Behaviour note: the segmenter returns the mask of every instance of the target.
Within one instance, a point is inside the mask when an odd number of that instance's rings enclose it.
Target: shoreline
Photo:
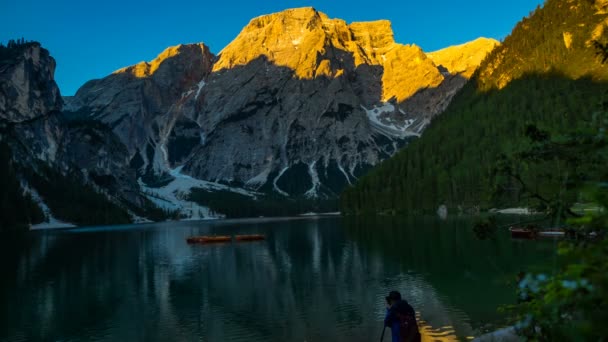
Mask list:
[[[528,208],[520,207],[515,207],[513,208],[507,208],[499,209],[493,208],[488,210],[488,213],[493,213],[511,215],[534,215],[538,213]]]
[[[45,222],[33,225],[30,225],[30,231],[47,230],[65,229],[74,228],[78,227],[78,226],[71,223],[70,223],[58,221],[56,222]]]
[[[80,226],[65,222],[43,223],[31,225],[29,231],[42,231],[59,230],[82,229],[86,229],[90,228],[94,229],[127,226],[141,226],[168,223],[206,222],[211,223],[231,223],[250,222],[255,223],[272,222],[292,220],[302,220],[326,217],[341,217],[341,212],[331,212],[329,213],[306,213],[295,216],[261,217],[237,218],[221,218],[209,217],[211,218],[172,220],[155,222],[152,221],[136,222],[125,224],[93,225],[86,225]]]
[[[29,231],[40,231],[61,230],[80,229],[125,226],[138,226],[168,223],[201,222],[235,223],[244,222],[265,222],[308,219],[322,217],[343,217],[342,213],[338,211],[336,212],[329,212],[321,213],[309,212],[291,216],[264,217],[264,216],[255,217],[233,218],[218,217],[196,218],[188,218],[176,220],[158,221],[143,220],[125,224],[89,225],[85,225],[81,226],[70,223],[57,220],[54,222],[47,222],[31,225]],[[509,215],[519,215],[526,216],[539,214],[527,208],[507,208],[499,209],[494,208],[485,212],[490,213]]]

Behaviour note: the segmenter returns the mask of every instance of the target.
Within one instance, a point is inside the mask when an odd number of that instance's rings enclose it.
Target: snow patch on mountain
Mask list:
[[[351,185],[352,187],[352,183],[349,176],[340,163],[338,163],[338,167],[339,169],[344,175],[346,179],[350,186]]]
[[[204,80],[201,80],[197,85],[198,88],[195,96],[195,100],[197,100],[201,92],[201,91],[206,84]]]
[[[264,185],[267,181],[268,177],[271,172],[271,168],[269,167],[261,172],[261,173],[252,178],[248,180],[245,184],[247,187],[256,188],[256,189]]]
[[[274,179],[273,182],[273,188],[274,190],[282,195],[287,196],[289,196],[289,194],[280,189],[277,185],[277,182],[287,169],[289,169],[289,167],[284,167]]]
[[[187,200],[188,196],[193,188],[199,188],[210,191],[229,191],[255,198],[256,193],[239,188],[231,187],[221,184],[196,179],[188,175],[181,173],[183,166],[168,170],[169,174],[174,178],[171,182],[162,187],[156,188],[147,187],[139,178],[138,182],[143,193],[157,206],[165,210],[175,211],[179,211],[180,215],[188,219],[209,219],[222,218],[225,216],[213,212],[207,207],[202,206],[194,202]]]
[[[35,189],[30,187],[26,184],[22,184],[24,189],[31,197],[34,201],[40,208],[43,212],[46,218],[46,222],[41,223],[37,224],[31,225],[30,229],[34,230],[39,229],[45,229],[66,228],[77,227],[74,224],[67,222],[62,221],[54,217],[50,209],[43,199]]]
[[[312,184],[311,188],[303,195],[307,198],[314,198],[318,195],[318,191],[321,185],[320,180],[318,174],[316,170],[316,161],[315,161],[308,165],[309,169],[308,170],[309,174],[312,180]]]
[[[414,123],[415,119],[408,119],[406,113],[400,108],[395,108],[395,105],[387,102],[369,109],[361,105],[361,107],[366,113],[372,127],[379,133],[392,137],[403,138],[409,136],[419,136],[419,132],[414,132],[407,129]]]

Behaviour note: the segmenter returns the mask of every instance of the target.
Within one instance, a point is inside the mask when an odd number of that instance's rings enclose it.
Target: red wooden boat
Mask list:
[[[512,238],[530,239],[541,238],[550,238],[565,237],[565,230],[557,228],[540,230],[523,227],[510,227],[509,229],[511,233]]]
[[[511,233],[511,237],[513,238],[526,239],[533,239],[536,237],[537,233],[536,231],[530,229],[517,227],[510,227],[509,230]]]
[[[252,235],[237,235],[235,236],[235,240],[240,241],[255,241],[264,240],[266,236],[258,234],[254,234]]]
[[[189,243],[212,243],[227,242],[231,242],[232,240],[231,236],[192,236],[194,237],[189,237],[185,240]]]

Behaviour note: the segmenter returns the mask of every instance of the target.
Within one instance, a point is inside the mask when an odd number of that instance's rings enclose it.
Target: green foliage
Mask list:
[[[224,214],[229,218],[236,218],[266,216],[267,217],[288,216],[292,216],[308,212],[333,212],[337,211],[337,201],[333,200],[295,198],[287,198],[280,195],[259,195],[257,199],[229,191],[208,191],[203,189],[193,188],[190,194],[188,200],[193,201],[209,208],[215,212]]]
[[[135,205],[125,201],[124,205],[135,214],[153,221],[158,222],[170,220],[175,220],[179,219],[179,210],[168,210],[161,208],[157,207],[153,202],[148,199],[144,197],[139,205]]]
[[[37,173],[33,169],[23,170],[29,183],[36,189],[49,207],[54,216],[59,219],[79,225],[92,225],[111,224],[130,223],[130,217],[126,211],[118,205],[112,202],[104,195],[98,192],[92,187],[84,183],[81,175],[73,171],[66,176],[39,162],[36,166]]]
[[[567,217],[576,238],[559,244],[558,254],[562,262],[552,275],[540,274],[536,275],[528,274],[519,283],[519,304],[510,308],[515,312],[516,327],[520,333],[532,341],[597,341],[608,335],[608,328],[605,324],[608,320],[608,312],[605,308],[608,303],[608,242],[605,238],[608,230],[608,185],[602,182],[608,179],[605,166],[608,156],[607,136],[605,127],[608,123],[608,115],[597,115],[593,118],[594,125],[588,125],[591,129],[582,129],[570,134],[552,138],[534,127],[529,127],[527,133],[533,142],[526,148],[514,154],[515,158],[502,168],[520,184],[523,189],[546,204],[552,217],[559,223]],[[548,161],[556,165],[540,179],[534,177],[527,179],[512,169],[528,164],[533,168]],[[599,210],[588,211],[582,216],[570,210],[573,201],[580,198],[592,201]],[[555,183],[547,187],[542,183]]]
[[[148,168],[141,178],[142,182],[147,186],[151,188],[160,188],[165,186],[172,182],[175,178],[168,173],[164,172],[156,174],[153,168]]]
[[[608,226],[608,189],[605,184],[596,188],[594,198],[604,210],[589,213],[582,218],[569,222],[580,230],[593,231],[594,235],[585,234],[586,239],[569,241],[560,244],[559,256],[566,261],[553,276],[528,274],[519,284],[521,303],[511,309],[515,310],[516,326],[521,334],[534,341],[600,341],[608,335],[608,309],[608,262],[608,239],[605,238]]]
[[[27,193],[25,194],[17,177],[14,165],[11,159],[11,151],[6,143],[0,143],[0,190],[0,228],[0,232],[12,230],[29,229],[29,224],[41,223],[45,218],[43,212]]]
[[[574,133],[560,135],[552,138],[546,133],[531,125],[527,127],[526,134],[530,140],[525,149],[513,153],[509,156],[500,156],[498,161],[497,172],[506,175],[505,180],[497,176],[498,182],[493,188],[501,193],[508,187],[515,187],[518,192],[536,202],[538,208],[555,218],[562,220],[569,216],[579,216],[571,209],[577,201],[584,200],[581,196],[581,190],[586,184],[599,181],[607,176],[605,165],[608,164],[607,143],[603,133],[608,122],[608,116],[598,114],[589,122],[585,122],[582,126],[589,129],[579,130]]]

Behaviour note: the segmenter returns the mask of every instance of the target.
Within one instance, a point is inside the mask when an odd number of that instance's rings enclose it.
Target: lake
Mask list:
[[[503,230],[493,240],[477,241],[471,230],[471,220],[466,218],[443,221],[433,218],[310,218],[273,220],[265,219],[159,223],[154,224],[82,228],[69,230],[32,232],[19,236],[0,235],[0,268],[3,274],[0,286],[0,341],[7,341],[301,341],[375,341],[380,338],[385,307],[384,298],[390,290],[397,289],[416,309],[424,337],[429,340],[448,341],[466,340],[504,324],[504,318],[495,308],[515,301],[515,276],[521,270],[546,270],[552,267],[555,242],[515,241]],[[189,235],[259,233],[266,235],[266,241],[202,245],[188,245],[185,240]],[[390,341],[390,332],[387,328],[385,341]]]

